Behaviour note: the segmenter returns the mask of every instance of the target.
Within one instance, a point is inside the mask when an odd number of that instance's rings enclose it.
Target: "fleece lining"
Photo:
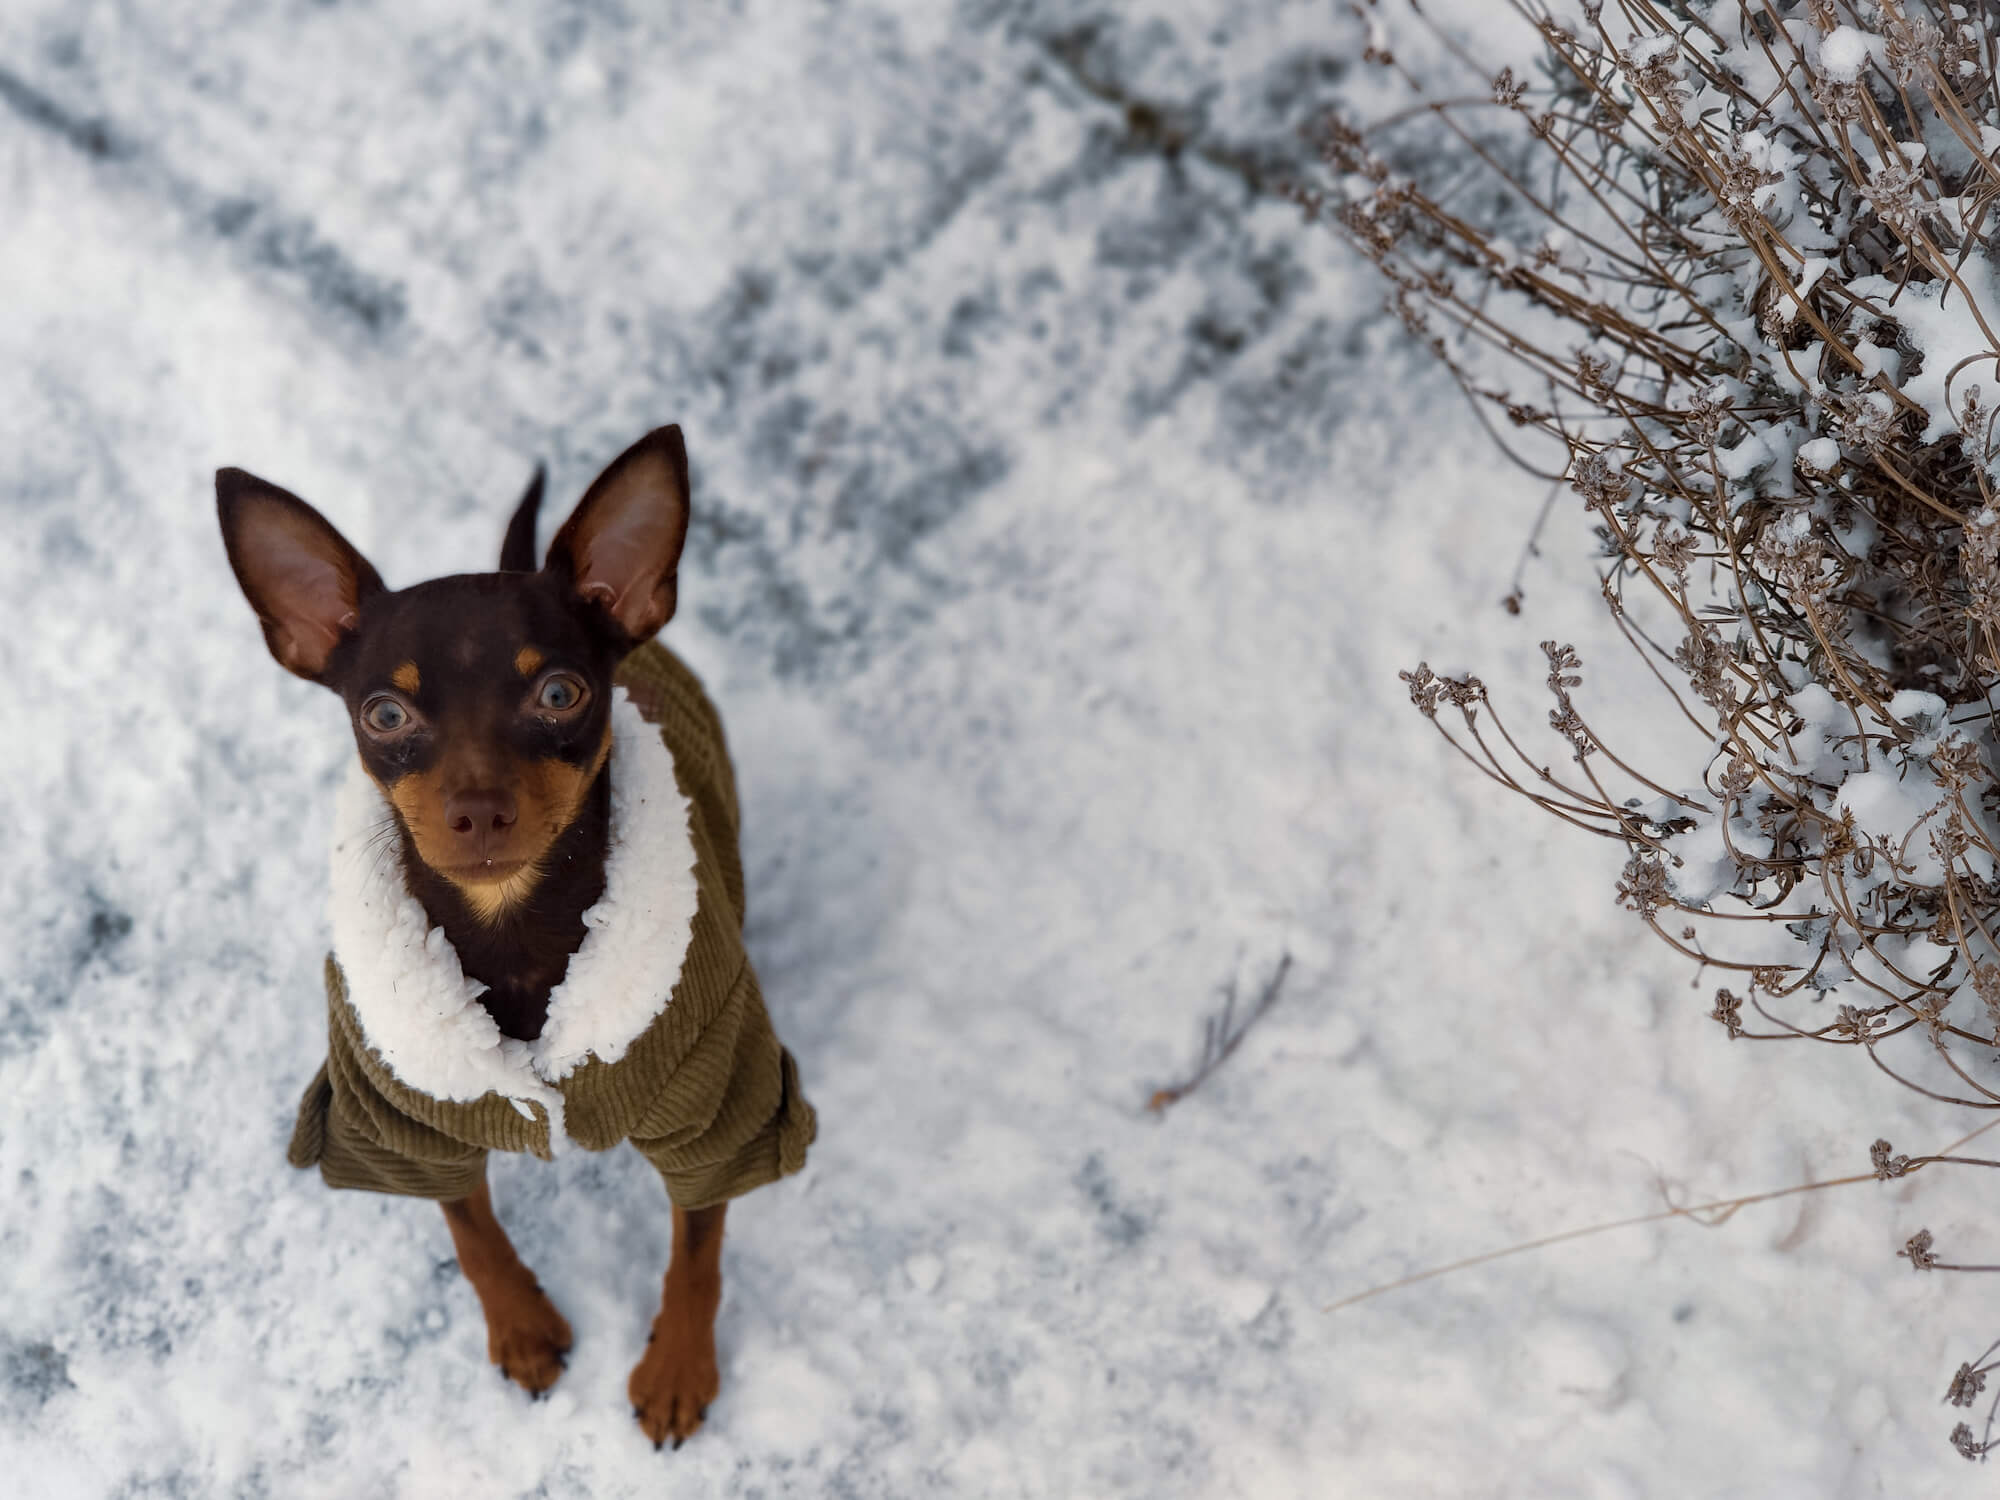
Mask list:
[[[490,1093],[543,1105],[559,1124],[563,1097],[555,1087],[590,1056],[615,1064],[670,1004],[692,933],[698,900],[688,802],[676,785],[672,753],[621,688],[612,708],[610,833],[604,893],[583,916],[587,934],[551,995],[543,1033],[531,1042],[506,1037],[479,1000],[486,986],[464,974],[455,950],[404,885],[392,810],[373,778],[356,762],[337,799],[332,846],[330,901],[335,956],[346,977],[346,993],[366,1041],[401,1083],[440,1100],[471,1101]]]

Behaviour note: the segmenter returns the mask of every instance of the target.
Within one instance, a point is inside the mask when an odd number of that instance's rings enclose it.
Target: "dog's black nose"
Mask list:
[[[503,835],[516,823],[517,811],[513,793],[505,790],[473,789],[454,793],[446,801],[445,812],[447,824],[453,833],[475,844],[482,852],[493,835]]]

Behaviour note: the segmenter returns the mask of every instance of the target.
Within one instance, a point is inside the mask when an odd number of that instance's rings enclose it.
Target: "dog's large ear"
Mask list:
[[[224,468],[216,474],[218,514],[229,560],[241,587],[260,620],[270,651],[283,667],[308,680],[323,681],[328,658],[344,636],[355,628],[361,604],[384,589],[378,573],[319,512],[292,494],[237,468]]]
[[[627,640],[635,645],[652,637],[673,615],[677,600],[677,569],[689,525],[689,487],[685,448],[679,426],[666,426],[649,433],[621,455],[597,478],[550,545],[548,569],[565,578],[578,597],[600,604]]]

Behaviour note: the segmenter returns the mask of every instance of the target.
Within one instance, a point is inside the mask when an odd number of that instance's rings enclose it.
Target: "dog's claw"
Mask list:
[[[648,1339],[647,1351],[632,1372],[628,1384],[628,1393],[644,1436],[654,1441],[656,1452],[670,1444],[675,1452],[701,1428],[719,1385],[711,1335],[705,1324],[682,1332],[670,1327],[656,1328]]]
[[[532,1400],[541,1400],[566,1369],[573,1340],[570,1327],[544,1296],[537,1295],[530,1304],[516,1304],[506,1309],[507,1321],[495,1323],[496,1312],[488,1312],[489,1357],[503,1378],[522,1387]]]

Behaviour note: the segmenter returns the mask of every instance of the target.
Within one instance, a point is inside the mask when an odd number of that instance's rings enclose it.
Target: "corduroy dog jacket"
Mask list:
[[[552,996],[542,1036],[529,1043],[503,1037],[449,946],[404,887],[394,845],[381,837],[389,807],[358,765],[336,812],[333,863],[334,952],[326,962],[330,1055],[305,1091],[288,1155],[294,1167],[317,1166],[328,1186],[455,1200],[477,1189],[489,1149],[550,1157],[571,1145],[601,1151],[627,1139],[659,1170],[674,1204],[695,1209],[730,1199],[801,1168],[817,1127],[791,1055],[777,1041],[741,937],[745,909],[735,784],[719,717],[691,670],[654,642],[632,652],[616,676],[624,697],[613,708],[611,835],[604,896],[584,918],[589,931]]]

